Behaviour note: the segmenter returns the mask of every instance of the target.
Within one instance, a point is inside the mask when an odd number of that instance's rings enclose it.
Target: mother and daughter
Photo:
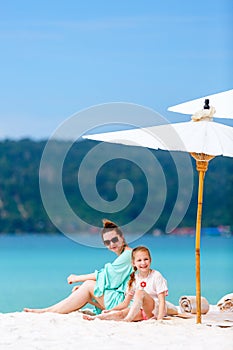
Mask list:
[[[128,322],[146,320],[152,318],[159,320],[162,320],[167,314],[167,306],[165,300],[165,298],[168,293],[167,283],[161,273],[155,270],[151,269],[151,255],[149,249],[143,246],[138,246],[132,250],[132,264],[134,271],[131,273],[126,292],[124,301],[119,304],[110,310],[104,310],[101,315],[93,316],[83,315],[83,319],[92,320],[96,318],[104,320],[122,320]]]
[[[95,319],[97,317],[101,319],[112,320],[137,321],[147,319],[153,317],[160,321],[166,314],[176,314],[173,308],[168,308],[165,300],[168,290],[166,281],[159,272],[150,268],[151,262],[151,256],[148,248],[141,246],[133,249],[129,247],[120,228],[114,223],[108,220],[103,220],[104,227],[101,232],[103,242],[106,247],[118,256],[112,263],[108,263],[100,270],[89,274],[81,275],[70,275],[67,279],[69,284],[81,282],[83,283],[74,287],[71,294],[66,298],[54,305],[40,309],[35,309],[25,308],[24,311],[37,313],[52,312],[64,314],[79,310],[84,307],[87,303],[94,305],[95,316],[84,315],[83,317],[89,320]]]

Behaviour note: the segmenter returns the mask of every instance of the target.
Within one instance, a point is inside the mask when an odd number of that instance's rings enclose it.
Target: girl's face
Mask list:
[[[114,229],[111,231],[107,232],[103,234],[103,242],[106,247],[110,250],[118,255],[120,255],[122,251],[124,243],[124,239],[119,234],[118,235]]]
[[[150,257],[147,251],[142,250],[134,253],[133,266],[135,266],[139,272],[144,273],[148,272],[150,270],[150,266],[151,262]]]

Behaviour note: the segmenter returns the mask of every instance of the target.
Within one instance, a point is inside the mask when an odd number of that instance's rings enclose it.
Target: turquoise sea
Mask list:
[[[92,272],[100,268],[107,262],[114,260],[115,255],[106,249],[88,247],[77,243],[60,234],[24,234],[20,235],[0,234],[0,313],[20,311],[25,307],[44,307],[54,303],[67,296],[72,288],[66,281],[67,276],[72,273],[79,274]],[[152,267],[160,271],[168,281],[169,293],[167,299],[177,305],[181,295],[195,295],[195,239],[192,235],[187,237],[179,236],[158,236],[146,235],[131,243],[132,247],[143,244],[150,248],[152,255]],[[201,285],[202,295],[206,297],[210,304],[215,304],[224,295],[233,291],[233,237],[209,236],[203,236],[201,240]]]

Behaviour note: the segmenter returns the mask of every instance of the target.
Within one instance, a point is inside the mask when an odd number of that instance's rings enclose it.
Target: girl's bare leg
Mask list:
[[[91,302],[93,297],[96,299],[99,304],[99,308],[104,309],[104,307],[103,296],[99,297],[94,297],[94,293],[95,281],[89,280],[83,283],[78,289],[73,292],[65,299],[64,299],[56,304],[46,308],[38,309],[33,309],[25,308],[24,311],[27,312],[42,313],[47,312],[51,312],[65,314],[78,310],[88,303]]]
[[[118,311],[112,311],[107,313],[103,313],[99,315],[95,316],[83,315],[83,319],[88,320],[93,320],[97,319],[104,320],[111,320],[120,321],[124,319],[127,315],[129,311],[129,308]]]
[[[134,301],[129,312],[125,318],[124,321],[129,322],[142,320],[141,308],[143,307],[144,310],[148,318],[152,318],[153,314],[152,312],[154,308],[154,301],[147,293],[142,290],[138,290],[135,292]]]

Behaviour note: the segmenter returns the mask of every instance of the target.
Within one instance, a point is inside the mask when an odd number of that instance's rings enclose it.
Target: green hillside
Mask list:
[[[152,174],[155,170],[155,180],[151,195],[154,197],[147,214],[136,229],[143,229],[146,220],[150,221],[162,201],[164,205],[161,209],[161,213],[153,224],[151,230],[158,228],[164,231],[177,197],[178,177],[174,160],[169,152],[159,151],[150,152],[156,160],[156,170],[143,149],[109,144],[84,162],[82,176],[82,186],[90,195],[95,194],[93,188],[97,188],[97,193],[99,197],[110,203],[105,211],[101,208],[101,200],[96,201],[97,208],[92,208],[82,196],[79,186],[78,177],[82,160],[92,150],[96,149],[98,143],[91,141],[81,141],[73,144],[65,157],[62,172],[62,182],[65,196],[74,213],[84,221],[92,225],[100,226],[103,216],[113,220],[121,225],[133,220],[140,214],[147,202],[148,190],[147,176],[140,167]],[[54,194],[54,209],[57,219],[64,222],[64,229],[72,224],[65,212],[61,213],[56,196],[56,187],[59,177],[56,171],[56,163],[59,159],[59,155],[63,150],[64,142],[54,142],[54,156],[47,160],[48,162],[39,176],[40,161],[46,142],[25,139],[18,141],[7,140],[0,142],[0,233],[37,232],[54,232],[59,231],[50,220],[43,205],[38,181],[45,183],[48,189],[48,196]],[[203,227],[226,225],[233,226],[233,159],[226,157],[216,157],[210,162],[205,181],[203,213]],[[194,161],[192,159],[194,183],[191,201],[187,207],[187,211],[179,226],[195,226],[197,194],[197,174]],[[121,194],[127,205],[117,212],[108,213],[117,197],[117,189],[116,184],[123,179],[128,179],[132,186],[127,183],[126,188]],[[92,159],[98,160],[100,156],[109,160],[99,168],[95,177]],[[178,151],[176,156],[180,164],[184,163],[180,171],[185,175],[187,171],[183,158],[188,156]],[[76,224],[73,229],[77,231],[85,228]],[[135,164],[133,159],[140,162],[144,161],[143,166]],[[177,210],[185,211],[180,202]],[[126,158],[122,155],[126,149],[128,153]],[[132,200],[127,204],[127,199],[132,195]],[[156,179],[157,173],[161,176]],[[184,185],[183,192],[187,190]]]

